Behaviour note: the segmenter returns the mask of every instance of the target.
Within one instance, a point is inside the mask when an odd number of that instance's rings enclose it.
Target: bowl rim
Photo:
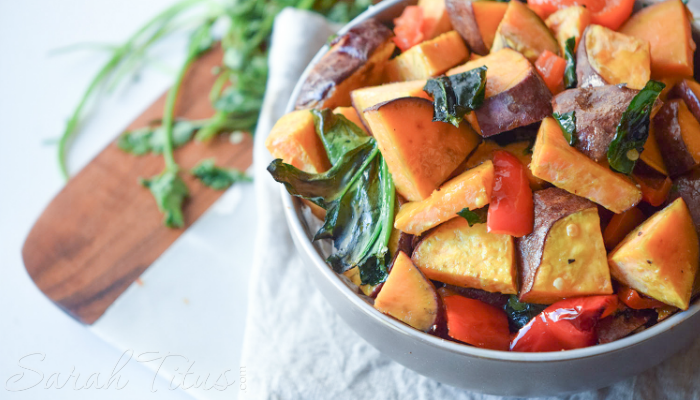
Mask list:
[[[340,276],[329,267],[312,242],[303,218],[301,201],[288,194],[284,186],[279,185],[285,214],[291,235],[296,239],[297,248],[305,254],[328,282],[360,311],[368,317],[376,320],[384,327],[397,334],[407,336],[426,345],[469,357],[500,361],[531,363],[556,362],[563,362],[606,355],[640,345],[656,336],[668,331],[692,317],[700,311],[700,301],[694,301],[687,310],[679,312],[641,332],[606,344],[600,344],[584,348],[564,351],[531,353],[483,349],[443,339],[417,330],[378,311],[341,280]],[[411,0],[385,0],[371,7],[339,30],[338,34],[342,35],[357,24],[391,11],[396,8],[416,3]],[[302,86],[311,69],[330,48],[327,43],[317,53],[306,68],[296,84],[286,108],[285,113],[293,111]]]

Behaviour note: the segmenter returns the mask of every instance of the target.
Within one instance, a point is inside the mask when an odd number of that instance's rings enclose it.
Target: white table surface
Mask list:
[[[0,349],[0,399],[190,399],[184,390],[168,390],[168,383],[144,365],[131,361],[120,371],[121,381],[107,389],[82,388],[91,374],[98,374],[101,385],[107,380],[125,349],[115,348],[59,310],[39,292],[26,273],[20,255],[21,246],[34,221],[63,184],[57,166],[55,145],[46,143],[58,137],[70,113],[91,77],[105,59],[104,54],[90,50],[50,57],[50,50],[81,42],[119,43],[172,0],[26,0],[18,1],[2,0],[0,4],[0,138]],[[71,170],[76,171],[84,165],[169,86],[172,77],[162,71],[146,70],[136,84],[117,90],[113,96],[100,102],[97,112],[92,113],[74,147],[70,159]],[[175,67],[184,41],[173,40],[161,46],[157,55],[170,65]],[[72,373],[73,377],[60,390],[54,381],[55,373],[61,373],[58,382],[62,386]]]

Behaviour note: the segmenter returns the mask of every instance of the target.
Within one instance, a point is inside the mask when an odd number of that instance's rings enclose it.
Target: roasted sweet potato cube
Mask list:
[[[505,13],[498,26],[490,52],[494,53],[504,48],[511,48],[521,53],[532,62],[535,62],[540,55],[547,50],[559,56],[559,46],[556,40],[542,19],[524,3],[517,1],[510,1]]]
[[[659,78],[672,75],[693,76],[694,71],[693,62],[694,51],[696,46],[692,38],[690,13],[681,0],[667,0],[649,6],[632,15],[619,30],[620,33],[636,37],[649,43],[651,55],[651,72],[652,78]]]
[[[688,207],[694,223],[698,236],[700,236],[700,169],[694,167],[694,169],[684,174],[673,179],[674,186],[669,195],[669,200],[675,200],[681,196]],[[698,284],[700,285],[700,280],[698,280]]]
[[[558,122],[549,116],[541,124],[535,144],[530,169],[535,176],[569,192],[588,199],[616,213],[621,213],[641,202],[642,195],[641,191],[629,178],[595,162],[568,144],[564,137]]]
[[[296,109],[317,108],[333,108],[351,105],[350,92],[358,88],[381,84],[384,77],[384,66],[393,53],[395,48],[392,31],[374,19],[370,19],[350,29],[347,33],[334,40],[330,49],[312,69],[303,84],[296,105]]]
[[[493,135],[537,122],[541,120],[552,113],[551,98],[551,93],[546,85],[531,63],[522,54],[507,48],[469,62],[448,71],[446,75],[452,75],[468,71],[483,66],[488,68],[486,75],[485,99],[482,106],[467,115],[467,119],[475,130],[483,136],[488,137]]]
[[[682,79],[677,82],[673,88],[671,93],[671,97],[680,98],[686,103],[686,105],[698,121],[700,121],[700,84],[694,80],[690,79]]]
[[[472,169],[466,171],[442,185],[439,190],[434,191],[427,199],[421,201],[405,203],[400,209],[395,219],[395,228],[407,233],[418,235],[444,222],[457,217],[457,213],[466,208],[473,210],[483,207],[490,202],[491,195],[494,178],[494,169],[492,161],[489,160]]]
[[[394,82],[417,80],[438,76],[455,66],[464,62],[469,57],[469,52],[462,39],[456,31],[450,31],[437,37],[414,46],[388,62],[386,66],[386,74],[389,81]]]
[[[397,257],[388,276],[374,302],[374,307],[381,312],[389,315],[421,331],[427,332],[431,329],[438,319],[440,307],[439,299],[435,288],[431,281],[426,278],[405,253],[400,252]]]
[[[423,89],[428,81],[424,80],[412,81],[400,82],[368,87],[352,91],[351,96],[353,106],[359,115],[365,127],[368,128],[368,124],[364,117],[364,111],[369,108],[378,104],[391,100],[403,97],[418,97],[433,101],[432,99]]]
[[[590,11],[584,7],[579,5],[575,5],[561,9],[548,16],[545,22],[547,26],[553,33],[560,47],[561,55],[565,54],[566,41],[571,37],[575,37],[575,49],[578,48],[580,40],[584,31],[590,24],[591,18]]]
[[[425,40],[429,40],[453,29],[446,8],[445,0],[419,0],[417,5],[423,10],[423,25],[421,30]]]
[[[445,0],[447,10],[454,28],[464,39],[474,53],[482,55],[488,54],[493,42],[499,25],[507,9],[507,3],[488,1],[452,0]]]
[[[698,264],[699,251],[698,238],[689,210],[682,198],[678,198],[665,208],[652,216],[627,236],[608,256],[608,260],[613,278],[643,294],[670,305],[684,309],[688,308]]]
[[[334,114],[342,115],[361,129],[367,132],[361,119],[357,111],[352,107],[338,107],[333,110]]]
[[[532,233],[516,240],[521,263],[520,278],[520,300],[524,302],[550,304],[564,298],[580,296],[613,293],[597,208],[594,203],[557,188],[550,188],[534,193],[534,229]]]
[[[287,114],[280,118],[273,127],[265,143],[266,147],[275,158],[279,158],[297,168],[306,172],[315,173],[324,172],[331,167],[323,145],[315,130],[313,115],[310,110],[298,110]]]
[[[700,163],[700,125],[688,108],[683,100],[676,99],[665,102],[653,120],[655,136],[666,166],[671,176],[676,176],[688,171]]]
[[[459,217],[446,222],[430,232],[418,243],[412,255],[412,260],[428,278],[453,285],[484,290],[490,292],[513,294],[517,293],[515,252],[513,238],[509,235],[488,233],[486,224],[475,224],[470,227],[466,219]]]
[[[650,78],[650,54],[649,45],[646,41],[614,31],[599,25],[590,25],[585,31],[576,55],[576,70],[578,86],[582,88],[609,85],[626,84],[628,88],[642,90]]]
[[[479,143],[479,138],[467,124],[463,123],[458,127],[445,123],[432,121],[433,113],[433,104],[426,99],[409,97],[396,99],[376,105],[364,111],[364,116],[392,175],[398,193],[410,201],[418,201],[426,198],[445,181],[450,174]]]

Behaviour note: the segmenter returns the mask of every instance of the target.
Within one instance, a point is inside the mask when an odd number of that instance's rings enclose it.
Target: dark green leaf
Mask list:
[[[433,121],[447,122],[457,127],[465,115],[481,106],[484,100],[487,67],[483,66],[478,68],[458,74],[449,76],[443,76],[429,80],[423,89],[432,96],[434,101],[434,108]]]
[[[458,212],[457,214],[467,220],[470,227],[476,224],[486,223],[487,219],[488,206],[482,208],[474,210],[469,210],[469,208],[465,208]]]
[[[621,119],[617,127],[615,135],[608,149],[607,156],[610,167],[614,170],[626,174],[630,174],[634,168],[636,162],[643,150],[649,133],[650,115],[654,104],[661,91],[665,88],[665,84],[657,81],[650,80],[646,85],[632,100],[625,112],[623,112]]]
[[[556,112],[552,115],[554,119],[556,119],[560,126],[564,136],[566,140],[570,146],[575,146],[577,138],[576,133],[576,118],[575,111],[569,111],[571,112],[561,114]]]
[[[519,301],[517,295],[511,295],[504,308],[509,320],[509,327],[512,332],[515,332],[519,330],[524,326],[533,318],[544,310],[548,306],[529,303],[523,303]]]
[[[575,48],[576,42],[575,37],[571,37],[566,40],[565,45],[564,53],[566,64],[565,72],[564,77],[564,85],[566,89],[573,88],[577,86],[576,67]]]
[[[318,174],[309,174],[279,160],[272,161],[268,169],[275,180],[284,184],[290,194],[307,199],[326,209],[326,217],[323,225],[315,235],[314,240],[331,239],[336,250],[327,260],[336,272],[341,273],[357,266],[363,283],[375,285],[384,281],[387,275],[388,251],[388,242],[393,226],[395,189],[387,167],[373,139],[370,139],[341,156],[329,171]]]
[[[161,126],[155,127],[147,127],[131,131],[124,132],[117,141],[117,145],[122,150],[137,155],[144,155],[149,153],[158,154],[162,154],[165,144],[165,131]],[[173,127],[173,145],[176,149],[191,140],[195,131],[202,127],[203,121],[199,121],[177,120]]]
[[[191,173],[205,185],[216,190],[221,190],[226,189],[235,183],[240,182],[249,182],[253,180],[242,171],[236,169],[217,167],[213,159],[208,159],[202,161],[191,170]]]
[[[349,151],[367,142],[370,138],[363,130],[342,115],[335,114],[328,108],[323,110],[312,110],[316,131],[324,145],[331,165],[335,165],[342,156]]]
[[[176,172],[166,171],[150,179],[140,179],[141,184],[149,189],[156,201],[158,208],[164,215],[164,224],[169,227],[174,228],[179,228],[185,225],[182,210],[182,205],[185,199],[189,194],[188,188]]]

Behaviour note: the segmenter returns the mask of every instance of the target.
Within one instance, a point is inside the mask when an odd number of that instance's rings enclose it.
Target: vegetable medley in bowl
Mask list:
[[[695,46],[691,32],[692,15],[682,0],[667,0],[633,11],[634,0],[542,0],[516,1],[420,0],[416,6],[407,6],[391,27],[369,18],[331,41],[329,50],[310,69],[297,99],[296,110],[280,118],[265,143],[275,158],[267,170],[323,222],[313,239],[331,241],[333,250],[326,261],[381,312],[423,332],[468,345],[501,351],[540,352],[568,350],[611,342],[643,330],[688,307],[697,292],[700,219],[700,85],[693,79]]]

